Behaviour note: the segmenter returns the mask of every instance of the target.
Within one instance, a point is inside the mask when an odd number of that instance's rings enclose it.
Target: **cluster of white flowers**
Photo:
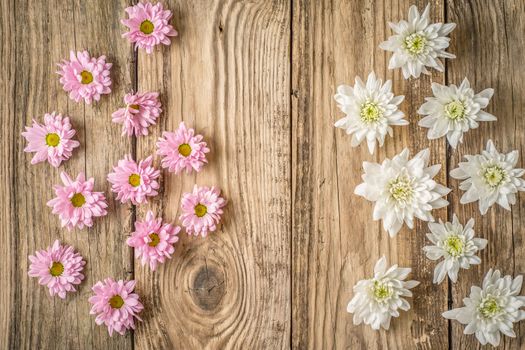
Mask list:
[[[464,227],[454,213],[452,221],[435,223],[431,211],[449,205],[444,198],[451,190],[433,180],[441,168],[439,164],[429,166],[430,153],[427,148],[410,159],[408,148],[400,153],[380,163],[363,162],[363,182],[355,188],[355,193],[374,203],[373,220],[382,220],[383,227],[391,237],[395,236],[404,224],[413,229],[415,217],[428,222],[430,232],[426,236],[432,244],[422,248],[429,260],[442,260],[435,266],[433,283],[439,284],[448,276],[453,283],[457,282],[459,270],[482,263],[476,254],[487,246],[487,240],[475,237],[474,220],[470,219]],[[374,153],[376,145],[383,146],[387,134],[392,135],[392,126],[401,126],[409,124],[399,107],[405,96],[395,96],[392,90],[392,83],[389,79],[385,84],[372,72],[365,83],[357,76],[354,86],[340,85],[334,98],[345,116],[334,124],[352,136],[351,144],[354,148],[366,140],[370,154]],[[444,312],[443,317],[456,320],[466,325],[465,334],[475,334],[482,345],[488,343],[498,346],[501,333],[514,338],[513,323],[525,319],[525,296],[519,296],[523,277],[500,276],[500,272],[490,270],[485,277],[482,288],[472,287],[470,297],[464,299],[465,307]],[[524,169],[515,168],[518,161],[518,150],[503,155],[497,151],[490,139],[486,149],[477,155],[465,155],[467,161],[461,163],[449,173],[453,178],[463,180],[459,187],[464,193],[459,202],[463,204],[479,201],[479,210],[483,216],[495,202],[509,211],[519,191],[525,191]],[[454,150],[463,140],[464,133],[479,126],[480,121],[495,121],[496,117],[485,111],[495,91],[489,88],[476,94],[466,77],[459,86],[432,83],[433,97],[428,97],[417,113],[423,116],[418,125],[428,129],[427,139],[445,138]],[[428,5],[421,15],[416,6],[410,6],[408,20],[389,24],[395,34],[379,46],[393,52],[388,69],[401,68],[405,79],[419,77],[421,73],[429,74],[428,67],[443,71],[441,58],[456,58],[446,51],[450,40],[447,36],[455,28],[455,24],[430,23]],[[354,315],[354,324],[365,323],[375,329],[389,329],[391,318],[399,316],[399,310],[408,311],[411,304],[404,298],[412,296],[410,289],[418,285],[418,281],[404,281],[412,269],[393,266],[388,269],[384,255],[375,265],[373,278],[358,281],[354,288],[354,295],[346,310]]]

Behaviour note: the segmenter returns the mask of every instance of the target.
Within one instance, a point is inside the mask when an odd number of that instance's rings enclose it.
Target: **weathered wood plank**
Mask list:
[[[450,169],[454,169],[465,154],[479,154],[485,147],[488,139],[492,139],[500,152],[509,152],[516,149],[520,152],[518,167],[525,167],[525,123],[523,119],[525,100],[525,72],[520,68],[525,54],[525,41],[523,35],[525,31],[525,4],[521,1],[473,1],[467,2],[447,1],[447,19],[458,24],[455,34],[451,43],[451,51],[456,53],[457,58],[448,65],[447,83],[460,84],[464,77],[468,78],[476,93],[490,86],[496,90],[487,110],[499,119],[495,122],[480,123],[480,127],[466,134],[464,143],[455,152],[451,152]],[[484,216],[480,216],[478,203],[460,205],[459,199],[463,193],[458,187],[459,181],[451,178],[449,182],[455,193],[450,209],[465,221],[472,217],[476,220],[475,230],[478,235],[489,240],[487,247],[481,254],[482,264],[467,271],[462,271],[458,283],[453,286],[452,307],[462,307],[462,299],[470,294],[470,286],[475,285],[480,286],[486,272],[491,268],[498,268],[505,274],[517,275],[525,273],[525,253],[522,247],[525,237],[524,219],[525,205],[522,194],[517,197],[517,202],[509,212],[498,206],[492,207]],[[457,322],[452,321],[452,345],[454,349],[472,349],[481,348],[473,335],[463,335],[464,327]],[[525,343],[525,328],[523,323],[514,327],[518,338],[512,339],[505,337],[500,349],[521,349]]]
[[[9,121],[10,128],[5,147],[9,162],[10,191],[8,207],[12,221],[8,241],[9,253],[5,255],[11,283],[7,303],[9,307],[8,343],[10,348],[33,349],[87,349],[92,348],[123,349],[132,347],[132,335],[108,337],[107,329],[95,325],[94,316],[89,315],[91,287],[96,281],[107,277],[128,278],[132,270],[130,251],[124,243],[131,221],[129,208],[116,204],[109,194],[109,216],[96,220],[93,229],[68,231],[60,228],[59,220],[45,204],[54,197],[53,184],[60,184],[59,173],[64,170],[74,177],[82,170],[90,177],[95,177],[95,189],[109,193],[110,187],[106,180],[107,173],[116,160],[132,149],[128,139],[120,139],[120,129],[111,123],[110,115],[120,104],[124,91],[130,89],[134,63],[131,47],[120,35],[122,31],[119,20],[127,1],[16,1],[8,14],[14,19],[4,36],[14,43],[14,52],[8,55],[7,63],[14,70],[7,84],[13,84],[11,93],[2,105],[3,117]],[[51,244],[56,239],[74,245],[87,261],[85,272],[86,279],[79,287],[79,291],[64,300],[50,297],[47,288],[39,286],[36,279],[28,277],[28,255]],[[30,164],[31,155],[22,153],[26,143],[20,135],[25,125],[30,125],[32,117],[41,121],[45,112],[57,111],[70,116],[82,146],[74,152],[73,157],[58,169],[43,163],[34,166]],[[69,50],[87,50],[94,55],[106,55],[109,62],[113,62],[112,75],[113,82],[111,95],[102,97],[100,102],[93,105],[73,102],[62,89],[56,70],[56,63],[69,56]]]
[[[139,91],[160,91],[164,111],[151,135],[137,139],[137,154],[141,160],[154,152],[156,141],[163,130],[175,131],[181,120],[203,135],[210,148],[209,163],[200,174],[174,174],[163,171],[161,193],[151,204],[138,207],[137,217],[142,219],[149,208],[168,221],[178,222],[181,194],[192,190],[194,184],[220,187],[227,201],[222,228],[205,239],[190,237],[182,233],[173,258],[153,272],[136,261],[135,268],[138,287],[146,302],[145,322],[136,330],[135,339],[137,349],[170,348],[192,349],[263,348],[275,349],[290,347],[290,150],[289,53],[290,8],[288,1],[217,1],[165,1],[165,5],[174,12],[173,24],[180,34],[170,47],[161,48],[150,55],[140,52],[138,61]]]
[[[447,322],[439,315],[447,306],[447,283],[434,287],[431,282],[434,264],[427,261],[421,249],[425,244],[426,223],[418,223],[413,232],[405,228],[392,240],[378,222],[372,222],[372,204],[353,194],[355,186],[361,182],[362,161],[381,161],[386,157],[391,157],[408,145],[412,155],[423,148],[430,147],[432,163],[446,164],[444,141],[428,142],[424,131],[418,127],[416,112],[423,100],[430,92],[430,81],[443,81],[443,73],[408,81],[403,80],[400,71],[391,72],[386,69],[389,56],[377,46],[391,34],[385,22],[407,18],[410,1],[381,2],[364,0],[356,1],[298,1],[293,2],[293,21],[292,76],[294,95],[292,106],[293,173],[292,200],[293,204],[292,295],[292,343],[294,348],[411,349],[443,349],[448,347]],[[407,127],[395,127],[394,135],[376,155],[370,156],[365,147],[351,148],[350,139],[344,132],[333,127],[333,123],[342,116],[333,99],[337,86],[344,83],[353,85],[355,75],[365,78],[372,69],[383,79],[393,79],[395,93],[407,96],[402,108],[412,124]],[[416,297],[412,300],[413,310],[394,320],[389,332],[376,332],[363,325],[357,326],[352,325],[352,315],[346,313],[346,305],[353,295],[352,287],[359,279],[371,277],[374,263],[384,254],[390,262],[414,268],[412,277],[423,283],[415,289]],[[444,13],[441,1],[432,1],[432,18],[436,21],[443,21]],[[446,175],[444,168],[437,179],[445,184]],[[446,210],[438,210],[435,217],[446,217]],[[421,11],[427,2],[418,1]]]

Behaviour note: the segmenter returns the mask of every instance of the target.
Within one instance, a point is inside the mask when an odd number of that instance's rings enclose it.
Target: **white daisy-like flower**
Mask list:
[[[475,155],[466,155],[467,162],[460,162],[457,168],[453,169],[450,174],[453,178],[463,180],[458,188],[465,191],[459,202],[463,204],[479,201],[479,209],[481,214],[484,215],[492,205],[496,203],[507,210],[511,210],[510,205],[515,204],[517,191],[525,191],[525,180],[520,177],[525,173],[525,169],[515,168],[519,157],[519,152],[515,150],[507,154],[500,154],[496,149],[492,141],[493,140],[489,140],[485,149],[481,154]]]
[[[510,275],[502,277],[500,271],[490,269],[484,278],[482,288],[476,286],[472,286],[470,296],[462,300],[465,306],[444,312],[443,316],[448,319],[454,319],[465,325],[464,334],[474,334],[478,340],[482,345],[489,343],[494,346],[498,346],[500,342],[501,333],[510,337],[517,337],[513,330],[513,323],[518,322],[525,319],[525,311],[520,309],[525,305],[525,296],[519,296],[522,285],[523,277],[520,275],[513,279]]]
[[[362,176],[363,182],[356,187],[355,194],[365,197],[367,200],[375,202],[373,213],[373,220],[382,220],[384,229],[388,231],[391,237],[396,235],[405,222],[410,229],[414,228],[414,217],[427,221],[435,221],[430,210],[446,207],[450,203],[441,197],[449,193],[451,189],[436,183],[433,179],[442,167],[438,164],[428,167],[430,153],[428,149],[421,151],[413,158],[409,160],[409,150],[405,149],[391,160],[386,158],[381,164],[364,162],[363,167],[365,172]]]
[[[444,67],[439,58],[455,58],[456,56],[445,51],[448,48],[450,39],[446,36],[455,28],[456,23],[430,23],[429,13],[430,5],[427,5],[421,16],[415,4],[409,8],[409,16],[408,21],[402,20],[396,24],[389,22],[389,26],[396,33],[386,41],[380,44],[380,48],[394,52],[389,62],[389,69],[402,68],[404,78],[407,79],[411,76],[417,78],[419,77],[421,73],[430,74],[426,67],[433,68],[443,73]]]
[[[498,119],[495,116],[480,109],[486,108],[494,92],[491,88],[486,89],[475,95],[475,93],[466,77],[458,88],[456,85],[447,86],[436,83],[432,83],[432,89],[434,96],[425,98],[426,102],[419,108],[418,113],[426,116],[419,121],[419,126],[429,128],[427,135],[428,139],[436,139],[446,135],[448,142],[453,148],[457,147],[458,142],[463,142],[463,134],[470,129],[475,129],[479,127],[478,121],[494,121]]]
[[[412,297],[411,289],[417,286],[420,282],[412,280],[406,282],[405,280],[412,269],[408,268],[399,268],[397,264],[387,269],[387,262],[384,256],[375,264],[373,278],[359,281],[353,288],[355,295],[349,303],[347,307],[347,312],[354,314],[353,319],[353,324],[358,325],[364,323],[371,326],[373,330],[378,330],[382,327],[387,330],[389,329],[391,318],[399,316],[399,310],[408,311],[410,308],[410,303],[404,297]]]
[[[386,81],[383,86],[381,79],[377,79],[375,73],[371,72],[368,76],[366,84],[358,77],[355,78],[355,83],[354,87],[343,85],[339,86],[334,97],[339,107],[347,116],[334,123],[336,127],[345,129],[347,134],[352,134],[351,146],[356,147],[365,139],[370,153],[374,154],[376,140],[382,148],[387,133],[392,137],[393,131],[391,126],[396,125],[409,125],[408,121],[403,119],[404,114],[397,106],[404,100],[404,96],[395,96],[392,92],[392,84],[391,80]]]
[[[427,257],[432,260],[437,260],[443,257],[444,259],[435,266],[433,282],[438,284],[442,282],[447,274],[454,283],[457,281],[459,268],[468,269],[470,265],[481,264],[481,259],[475,254],[479,251],[485,248],[488,240],[474,237],[474,219],[470,219],[464,227],[460,222],[454,213],[452,222],[443,223],[440,219],[438,223],[429,223],[429,228],[431,232],[427,234],[427,238],[434,244],[423,248]]]

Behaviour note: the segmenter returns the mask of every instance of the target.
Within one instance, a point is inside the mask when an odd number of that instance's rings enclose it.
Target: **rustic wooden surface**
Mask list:
[[[162,1],[175,14],[172,22],[180,33],[171,46],[158,49],[151,55],[136,51],[120,36],[125,28],[118,22],[131,1],[81,0],[0,0],[0,109],[2,117],[0,247],[3,267],[0,271],[0,349],[220,349],[235,348],[280,349],[477,349],[475,338],[463,335],[463,327],[439,316],[449,306],[458,307],[472,284],[479,284],[487,268],[496,267],[508,274],[525,274],[524,223],[525,203],[521,194],[511,213],[495,207],[481,217],[476,205],[459,205],[458,181],[446,175],[467,154],[478,153],[491,137],[501,151],[520,150],[520,165],[525,166],[524,112],[525,74],[520,64],[525,56],[525,2],[509,0],[486,1],[431,0],[433,20],[459,23],[452,35],[451,49],[459,58],[447,61],[446,71],[406,82],[399,71],[386,70],[390,55],[377,48],[391,33],[385,22],[406,18],[411,0],[276,0],[236,1],[230,0]],[[477,234],[490,240],[481,265],[462,272],[457,284],[432,285],[433,263],[424,258],[426,224],[418,222],[414,230],[404,229],[391,240],[378,222],[371,221],[372,204],[352,194],[360,180],[362,160],[380,161],[399,152],[406,146],[413,153],[430,146],[433,163],[443,164],[438,180],[454,189],[448,208],[436,211],[436,217],[446,219],[456,212],[463,221],[475,217]],[[162,130],[174,130],[182,120],[204,135],[211,148],[209,163],[199,175],[162,174],[162,191],[150,204],[136,207],[117,204],[105,178],[117,160],[129,153],[141,160],[151,154]],[[182,236],[172,259],[152,272],[133,259],[132,251],[124,244],[134,222],[150,210],[170,221],[177,222],[181,196],[195,184],[220,186],[228,201],[221,230],[205,239]],[[332,98],[338,84],[353,84],[355,75],[365,77],[371,70],[394,83],[394,92],[407,96],[402,108],[412,124],[394,129],[394,137],[372,157],[364,147],[351,148],[344,132],[332,126],[342,115]],[[476,91],[492,86],[496,90],[488,110],[499,118],[497,123],[482,123],[479,129],[469,132],[457,150],[447,148],[444,139],[428,142],[425,131],[417,126],[417,109],[430,91],[431,82],[459,83],[466,75]],[[412,310],[394,321],[389,333],[352,325],[352,316],[345,311],[356,281],[371,275],[374,263],[383,254],[390,262],[413,268],[413,277],[423,282],[415,290]],[[75,176],[80,170],[95,178],[95,187],[108,195],[111,213],[88,230],[64,231],[45,203],[53,196],[52,185],[58,183],[61,169]],[[137,289],[146,307],[136,332],[110,338],[105,328],[96,326],[87,301],[95,281],[108,277],[138,279]],[[86,259],[86,279],[67,300],[54,299],[28,275],[28,255],[51,244],[55,238],[75,246]],[[71,116],[81,146],[59,170],[44,164],[32,166],[20,133],[32,120],[54,110]],[[91,106],[71,101],[59,85],[56,64],[73,49],[106,56],[112,64],[113,92]],[[121,106],[123,94],[132,90],[160,92],[164,112],[149,136],[137,139],[120,136],[120,126],[111,122],[110,114]],[[525,324],[515,325],[516,339],[504,338],[504,350],[525,347]],[[421,10],[427,1],[415,1]]]

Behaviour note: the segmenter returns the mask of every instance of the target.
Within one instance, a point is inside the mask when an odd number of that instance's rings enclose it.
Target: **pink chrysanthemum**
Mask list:
[[[127,107],[121,108],[112,114],[112,122],[123,124],[122,135],[132,136],[134,134],[135,136],[148,135],[148,127],[151,125],[156,124],[156,120],[162,111],[160,102],[158,99],[159,94],[155,92],[145,92],[147,93],[125,94],[124,101]]]
[[[151,155],[137,164],[131,157],[131,155],[126,155],[124,159],[118,161],[118,165],[113,168],[113,172],[108,174],[107,180],[112,184],[112,191],[117,194],[117,199],[124,203],[130,201],[135,205],[143,203],[147,203],[147,197],[152,197],[158,194],[159,183],[155,180],[160,176],[160,171],[155,169],[152,165],[153,160]]]
[[[214,187],[199,187],[195,185],[192,193],[185,193],[181,202],[181,207],[183,212],[180,219],[188,234],[198,236],[206,237],[209,232],[215,231],[223,213],[222,208],[226,205],[226,201],[220,195],[220,190]]]
[[[39,277],[39,284],[47,286],[52,297],[56,294],[64,300],[67,292],[75,292],[76,290],[74,286],[80,284],[84,277],[82,273],[83,268],[86,263],[83,259],[81,255],[75,252],[73,247],[66,245],[61,245],[57,239],[53,245],[45,250],[36,251],[34,256],[30,254],[29,259],[31,262],[28,273],[29,277]]]
[[[162,168],[168,168],[170,172],[178,173],[185,169],[187,173],[193,170],[199,172],[207,161],[205,154],[209,152],[206,142],[203,141],[203,135],[195,135],[194,129],[191,128],[187,129],[183,121],[181,122],[178,129],[174,132],[163,132],[162,136],[157,143],[157,154],[163,157],[161,162]]]
[[[132,280],[126,282],[122,280],[115,281],[111,278],[107,278],[103,281],[97,282],[92,288],[95,295],[89,298],[89,302],[93,305],[89,313],[96,316],[95,322],[99,325],[105,324],[108,328],[111,337],[114,331],[122,335],[129,329],[135,329],[134,318],[141,320],[137,315],[142,311],[143,306],[139,299],[139,295],[133,292],[136,282]]]
[[[177,32],[169,23],[173,13],[169,10],[164,10],[163,6],[160,2],[154,5],[149,2],[139,2],[137,5],[126,8],[129,19],[122,19],[121,23],[128,27],[130,30],[121,36],[128,39],[131,43],[135,43],[135,48],[140,48],[145,49],[148,54],[152,53],[154,47],[159,44],[170,45],[171,41],[169,36],[177,36]]]
[[[127,240],[127,244],[131,247],[135,248],[135,258],[141,258],[141,262],[143,266],[149,262],[151,270],[155,270],[158,263],[164,263],[167,257],[169,260],[175,249],[173,245],[179,240],[178,235],[181,229],[179,226],[173,226],[167,223],[162,223],[162,218],[155,218],[153,211],[148,211],[145,221],[139,221],[135,222],[135,231]]]
[[[94,183],[94,179],[85,180],[85,176],[83,172],[79,174],[74,182],[65,172],[61,172],[60,177],[65,186],[55,185],[54,188],[57,197],[47,202],[47,205],[53,208],[53,214],[58,214],[61,221],[61,225],[69,230],[77,227],[81,229],[85,226],[90,227],[93,225],[93,217],[99,217],[107,215],[107,205],[103,192],[93,192]]]
[[[69,93],[70,98],[77,102],[83,98],[88,105],[94,100],[99,101],[101,94],[109,94],[111,91],[110,87],[111,85],[110,70],[112,63],[106,63],[106,56],[101,56],[97,58],[91,57],[87,51],[79,52],[70,51],[70,60],[65,60],[57,65],[61,68],[57,73],[61,76],[60,81],[65,91]]]
[[[34,152],[36,153],[32,159],[30,164],[36,164],[47,160],[52,166],[57,167],[64,161],[71,157],[73,149],[81,144],[77,141],[72,139],[76,132],[71,126],[69,118],[53,112],[54,113],[44,115],[44,124],[40,124],[34,120],[32,127],[25,127],[26,131],[22,132],[22,136],[26,138],[28,144],[24,151],[29,153]]]

